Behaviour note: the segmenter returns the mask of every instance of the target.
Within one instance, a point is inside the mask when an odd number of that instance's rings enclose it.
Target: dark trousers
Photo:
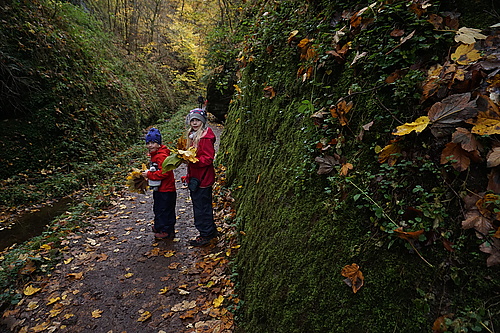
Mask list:
[[[206,188],[199,188],[195,191],[190,191],[190,195],[192,200],[193,205],[194,219],[195,226],[199,232],[200,236],[205,237],[210,237],[214,235],[217,231],[216,226],[214,222],[212,204],[212,187],[208,187]]]
[[[153,197],[154,227],[157,232],[161,232],[174,233],[175,231],[176,216],[175,212],[177,192],[163,192],[153,191]]]

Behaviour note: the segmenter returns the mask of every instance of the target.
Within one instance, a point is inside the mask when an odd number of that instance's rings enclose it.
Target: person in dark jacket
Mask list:
[[[185,120],[189,126],[186,132],[187,147],[197,147],[196,156],[198,160],[196,163],[188,162],[186,180],[188,184],[193,205],[194,219],[195,225],[200,235],[195,239],[190,241],[190,245],[195,246],[204,246],[210,243],[213,238],[217,237],[218,232],[214,222],[212,206],[212,186],[215,181],[215,170],[213,164],[215,156],[215,150],[214,146],[216,139],[215,135],[211,128],[207,126],[207,117],[206,112],[202,109],[197,108],[190,111]]]
[[[160,131],[155,128],[151,128],[148,132],[145,138],[146,144],[150,157],[149,170],[143,172],[143,176],[148,179],[148,184],[153,193],[153,201],[154,223],[152,229],[156,238],[161,239],[173,239],[175,235],[175,229],[176,217],[175,213],[176,201],[177,196],[173,171],[162,173],[162,164],[165,159],[170,153],[169,149],[162,144],[162,139]]]

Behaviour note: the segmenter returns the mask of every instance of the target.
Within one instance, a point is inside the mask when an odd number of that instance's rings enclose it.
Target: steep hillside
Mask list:
[[[499,329],[500,297],[498,225],[495,215],[499,207],[498,187],[495,180],[497,163],[486,157],[495,151],[497,131],[481,127],[481,117],[498,124],[497,71],[500,67],[498,27],[489,28],[500,20],[491,2],[392,1],[368,3],[318,1],[242,2],[232,24],[233,34],[214,34],[213,59],[227,69],[229,61],[221,50],[238,45],[228,52],[237,56],[236,72],[217,73],[227,81],[237,77],[218,160],[225,165],[237,199],[238,222],[242,244],[235,267],[242,304],[239,314],[242,332],[463,332],[468,331],[491,332]]]
[[[66,2],[38,1],[3,1],[0,5],[0,94],[1,106],[0,154],[2,186],[0,201],[9,205],[40,200],[70,193],[84,183],[93,182],[92,173],[100,173],[95,179],[105,174],[99,168],[83,171],[89,164],[103,161],[108,156],[138,139],[143,128],[167,117],[180,101],[180,90],[170,86],[167,75],[138,55],[126,51],[119,47],[113,36],[104,31],[103,25],[81,7]],[[48,185],[34,191],[32,186],[46,183]],[[53,179],[66,179],[56,184]]]

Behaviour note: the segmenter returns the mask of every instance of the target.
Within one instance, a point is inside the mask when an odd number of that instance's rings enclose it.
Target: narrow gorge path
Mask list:
[[[228,276],[229,257],[236,249],[234,233],[225,222],[228,216],[233,216],[230,193],[220,193],[220,185],[216,184],[214,190],[216,222],[222,237],[208,247],[196,248],[189,246],[188,241],[198,235],[194,225],[192,207],[187,187],[180,182],[180,177],[186,174],[185,165],[174,171],[178,190],[176,236],[174,240],[155,240],[151,231],[153,217],[151,192],[144,194],[133,194],[125,191],[114,199],[113,206],[92,219],[81,233],[70,234],[62,243],[62,260],[49,276],[39,277],[24,287],[23,298],[19,304],[3,313],[3,322],[13,332],[103,332],[107,333],[166,332],[233,332],[233,313],[227,309],[237,304],[238,300],[233,294],[233,285]],[[222,128],[211,126],[219,139]],[[51,244],[46,244],[48,251]]]

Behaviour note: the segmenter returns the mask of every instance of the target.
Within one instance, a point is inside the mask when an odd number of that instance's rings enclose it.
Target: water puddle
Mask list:
[[[44,206],[35,211],[24,213],[14,219],[9,225],[9,226],[0,231],[0,251],[16,243],[18,244],[26,241],[33,237],[40,235],[45,229],[47,224],[48,224],[56,217],[64,213],[73,201],[73,199],[69,197],[65,197],[60,200],[49,205]]]

